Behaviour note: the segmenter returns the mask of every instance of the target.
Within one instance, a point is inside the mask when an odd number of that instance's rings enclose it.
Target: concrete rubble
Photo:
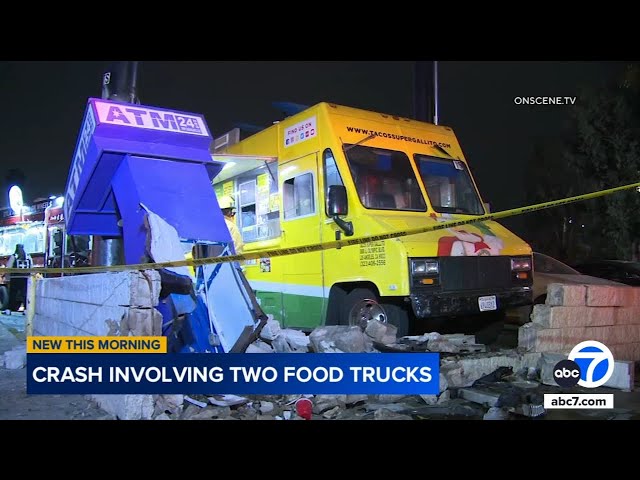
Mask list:
[[[312,404],[311,420],[396,420],[452,418],[470,418],[490,420],[543,416],[541,388],[547,388],[549,366],[555,365],[560,357],[528,351],[524,348],[487,351],[486,346],[477,344],[474,335],[428,333],[423,335],[397,338],[397,328],[374,320],[363,330],[356,326],[329,326],[317,328],[308,335],[298,330],[284,329],[273,318],[269,318],[259,334],[259,338],[248,347],[247,353],[323,353],[360,352],[376,353],[388,351],[437,352],[441,355],[438,395],[222,395],[157,395],[154,419],[207,420],[305,420],[298,414],[296,403],[302,398],[307,398]],[[618,383],[629,385],[629,366],[616,377]]]
[[[428,333],[418,336],[397,337],[397,329],[393,326],[377,321],[370,322],[364,332],[359,326],[327,326],[317,328],[308,334],[298,330],[282,328],[276,320],[270,317],[259,333],[259,338],[248,346],[246,353],[364,353],[379,353],[388,351],[439,352],[440,358],[439,394],[435,395],[231,395],[153,395],[154,407],[151,414],[146,398],[131,406],[119,418],[150,418],[161,420],[306,420],[298,414],[297,402],[304,397],[311,402],[310,420],[392,420],[470,418],[482,420],[502,420],[520,418],[537,418],[545,415],[542,399],[543,393],[558,392],[558,387],[552,376],[553,366],[567,355],[531,352],[522,339],[523,328],[520,332],[520,348],[490,350],[484,345],[478,345],[474,335]],[[616,372],[607,386],[628,391],[634,387],[633,362],[616,362]],[[621,411],[610,418],[622,419],[629,412]],[[8,357],[20,356],[16,352]]]

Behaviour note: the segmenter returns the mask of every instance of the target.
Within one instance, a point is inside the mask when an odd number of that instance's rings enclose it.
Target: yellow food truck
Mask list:
[[[245,253],[402,231],[450,220],[467,219],[487,213],[467,162],[451,128],[395,116],[321,102],[240,141],[217,141],[213,157],[226,164],[213,183],[217,196],[230,195],[235,200],[236,222],[242,234]],[[493,220],[337,249],[243,261],[243,269],[265,312],[271,314],[286,327],[311,329],[324,324],[365,325],[372,318],[398,326],[398,335],[407,335],[413,320],[465,316],[475,318],[478,326],[501,321],[506,308],[532,303],[532,254],[530,245]]]

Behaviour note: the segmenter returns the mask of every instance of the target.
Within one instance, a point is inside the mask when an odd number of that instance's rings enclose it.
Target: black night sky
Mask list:
[[[268,125],[282,117],[271,102],[286,101],[309,105],[323,101],[408,117],[413,117],[413,62],[333,61],[302,61],[150,62],[140,61],[138,77],[138,94],[142,104],[204,114],[214,137],[224,133],[238,123]],[[439,66],[439,95],[440,124],[451,126],[457,134],[485,201],[490,201],[494,211],[521,206],[524,201],[524,166],[531,156],[534,140],[558,136],[569,118],[569,107],[560,105],[514,105],[515,96],[577,96],[581,85],[596,85],[622,73],[622,62],[441,62]],[[2,110],[0,145],[2,158],[2,192],[7,192],[6,174],[9,169],[20,168],[26,175],[25,202],[37,197],[63,193],[71,159],[87,98],[100,97],[102,75],[112,61],[0,62],[0,99]],[[4,193],[0,198],[0,207],[9,202]]]

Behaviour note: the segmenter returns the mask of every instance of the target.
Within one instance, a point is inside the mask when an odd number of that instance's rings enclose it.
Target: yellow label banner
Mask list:
[[[27,353],[167,353],[167,337],[161,336],[78,336],[28,336],[27,341]]]

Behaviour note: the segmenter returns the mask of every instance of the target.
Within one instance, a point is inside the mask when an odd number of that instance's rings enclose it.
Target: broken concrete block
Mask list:
[[[120,336],[126,336],[130,335],[137,336],[158,336],[162,334],[162,316],[159,311],[154,308],[129,308],[126,316],[121,323]]]
[[[476,339],[475,335],[470,335],[459,333],[457,334],[447,334],[440,336],[443,338],[454,344],[459,346],[466,345],[476,345]]]
[[[311,346],[316,353],[324,352],[323,347],[327,345],[331,346],[331,342],[338,349],[344,352],[354,353],[365,352],[371,352],[373,348],[372,340],[357,326],[327,326],[316,328],[309,336]],[[323,341],[328,343],[322,343]]]
[[[537,336],[539,331],[545,328],[541,324],[537,323],[530,322],[519,327],[518,332],[518,347],[526,352],[535,351]],[[543,307],[552,308],[546,305],[537,305],[534,307]]]
[[[441,374],[444,375],[447,380],[448,384],[450,388],[457,388],[472,384],[473,380],[469,383],[465,376],[461,365],[457,363],[451,364],[441,367]]]
[[[374,412],[374,420],[414,420],[411,416],[394,412],[386,408],[382,408]]]
[[[154,411],[154,401],[152,395],[139,395],[129,394],[121,395],[101,394],[91,395],[91,399],[97,403],[103,410],[114,415],[121,420],[147,420],[151,418]]]
[[[230,394],[222,395],[217,395],[208,397],[209,402],[214,405],[219,406],[228,406],[243,405],[249,401],[247,398],[235,395]]]
[[[388,323],[384,323],[377,320],[369,321],[365,330],[365,334],[369,336],[374,341],[386,345],[394,344],[397,340],[397,326]]]
[[[604,385],[606,387],[618,389],[626,391],[633,391],[635,378],[634,377],[634,362],[632,361],[615,360],[615,364],[613,373],[611,377]]]
[[[537,352],[525,352],[521,357],[521,368],[525,368],[529,371],[531,368],[535,373],[539,368],[540,359],[543,353]]]
[[[226,418],[230,416],[231,412],[229,407],[215,407],[207,406],[191,416],[187,419],[194,420],[209,420]]]
[[[439,392],[440,394],[447,390],[448,388],[448,382],[445,376],[441,372],[439,375]]]
[[[553,306],[580,306],[586,304],[586,285],[569,285],[553,283],[548,285],[547,292],[546,304]]]
[[[477,403],[481,405],[489,407],[493,407],[497,405],[500,397],[500,394],[496,392],[491,392],[483,389],[477,388],[463,388],[458,391],[459,397],[472,402]]]
[[[347,395],[316,395],[313,399],[313,413],[317,414],[321,414],[324,412],[337,406],[343,409],[346,405]]]
[[[18,346],[4,353],[4,360],[5,368],[10,369],[20,369],[24,367],[26,363],[26,346]]]
[[[177,413],[181,412],[183,406],[184,398],[183,394],[164,394],[162,395],[157,395],[155,402],[155,412],[158,414],[169,412],[169,414],[173,413]]]
[[[260,338],[264,340],[273,341],[281,330],[280,323],[276,320],[269,318],[259,334]]]
[[[167,414],[163,413],[161,413],[161,414],[155,417],[154,420],[171,420],[171,419]]]
[[[265,401],[261,401],[260,403],[259,412],[262,414],[266,414],[270,413],[274,411],[274,404],[271,402]]]
[[[438,395],[433,395],[421,394],[420,396],[424,402],[428,405],[433,405],[437,404],[438,400]]]
[[[375,411],[381,409],[386,409],[395,412],[405,412],[410,411],[412,407],[405,403],[378,403],[372,402],[364,405],[364,408],[368,411]]]
[[[427,349],[432,352],[451,353],[457,353],[461,350],[459,346],[444,338],[442,337],[433,340],[429,340],[427,344]]]
[[[335,407],[329,410],[325,411],[322,415],[324,418],[328,419],[332,419],[336,417],[337,417],[341,410],[340,406],[335,406]]]
[[[282,335],[278,335],[271,343],[273,350],[277,353],[289,353],[293,351],[286,338]]]
[[[199,400],[197,400],[189,396],[185,395],[184,397],[184,401],[201,408],[204,408],[208,406],[208,404]]]
[[[539,325],[549,329],[549,318],[552,306],[547,304],[538,304],[533,306],[531,317],[531,323]],[[523,326],[530,325],[531,324],[526,324]],[[557,308],[556,306],[552,308]]]
[[[269,345],[265,342],[259,339],[249,345],[245,351],[245,353],[275,353],[274,349]]]
[[[440,394],[438,398],[437,404],[441,404],[445,403],[449,401],[451,397],[449,389]]]
[[[329,341],[323,340],[319,342],[319,347],[317,348],[321,349],[317,352],[328,353],[344,353],[343,351],[337,348],[336,347],[334,341]]]
[[[346,395],[345,403],[348,405],[356,404],[356,403],[369,400],[368,399],[368,395],[364,394],[350,394]]]
[[[459,353],[483,353],[487,351],[487,349],[486,345],[482,344],[460,344],[462,345],[457,345],[459,349]]]
[[[509,413],[505,410],[501,408],[495,407],[491,407],[483,417],[483,420],[509,420]]]
[[[386,394],[378,394],[373,396],[373,400],[380,403],[398,403],[408,399],[409,397],[408,395]]]
[[[304,353],[308,352],[308,348],[310,343],[310,339],[303,331],[291,329],[283,329],[278,334],[278,338],[282,338],[289,344],[290,350],[299,353]]]
[[[470,355],[453,362],[441,363],[441,372],[445,377],[450,388],[457,388],[470,386],[477,380],[493,372],[500,367],[512,367],[515,372],[523,365],[523,356],[511,351],[499,354],[482,354]]]
[[[557,386],[558,385],[554,378],[553,373],[554,369],[556,365],[559,361],[567,359],[567,355],[560,354],[554,353],[543,353],[541,357],[539,366],[540,374],[540,382],[546,385]]]

